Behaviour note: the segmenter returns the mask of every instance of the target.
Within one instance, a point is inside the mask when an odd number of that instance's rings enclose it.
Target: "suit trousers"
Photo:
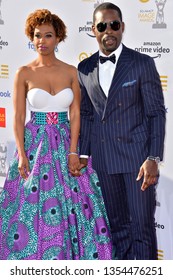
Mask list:
[[[141,191],[141,187],[143,178],[139,181],[136,181],[137,173],[108,174],[105,172],[96,170],[100,183],[100,185],[105,203],[111,230],[112,238],[116,256],[115,257],[121,260],[125,259],[152,260],[157,260],[157,246],[155,224],[155,219],[154,219],[156,203],[155,194],[155,185],[151,186],[144,191]]]

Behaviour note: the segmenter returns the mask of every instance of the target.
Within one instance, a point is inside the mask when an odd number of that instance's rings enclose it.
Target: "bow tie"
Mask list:
[[[99,56],[101,57],[99,57],[100,61],[101,65],[102,64],[109,60],[113,63],[115,64],[116,59],[115,54],[112,55],[108,57]]]

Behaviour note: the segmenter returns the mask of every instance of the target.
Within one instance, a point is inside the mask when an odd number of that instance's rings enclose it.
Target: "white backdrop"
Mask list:
[[[26,18],[28,14],[39,8],[46,8],[60,16],[67,26],[68,34],[66,41],[61,43],[56,51],[58,58],[76,66],[78,65],[79,61],[97,51],[97,46],[96,39],[92,37],[91,27],[93,10],[99,4],[107,1],[84,0],[0,0],[0,189],[2,189],[9,162],[13,153],[14,145],[14,139],[12,123],[13,113],[12,101],[13,81],[15,72],[18,67],[26,64],[36,58],[36,54],[31,43],[24,34],[24,27]],[[158,253],[159,259],[173,259],[173,202],[173,152],[172,143],[173,131],[171,125],[171,119],[173,119],[173,56],[172,52],[173,48],[173,23],[172,18],[173,4],[173,0],[117,0],[112,2],[120,7],[122,11],[126,29],[124,33],[123,40],[124,44],[138,51],[153,56],[161,78],[167,112],[167,120],[164,161],[160,169],[161,175],[157,190],[156,228],[158,239]]]

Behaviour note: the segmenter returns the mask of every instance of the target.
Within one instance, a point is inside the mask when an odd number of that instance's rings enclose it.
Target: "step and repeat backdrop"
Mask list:
[[[96,40],[91,31],[93,10],[100,4],[107,1],[86,0],[0,0],[0,191],[2,190],[9,163],[14,151],[15,144],[13,130],[13,105],[12,101],[14,76],[17,68],[27,63],[36,58],[36,53],[33,45],[24,34],[25,21],[28,14],[38,9],[46,8],[60,16],[67,26],[68,36],[65,42],[61,42],[55,51],[58,58],[70,64],[77,66],[80,61],[95,52],[98,48]],[[161,260],[173,259],[173,157],[173,148],[172,144],[173,134],[173,128],[171,120],[173,120],[173,34],[173,22],[172,18],[173,4],[173,0],[117,0],[112,2],[120,7],[122,11],[125,24],[125,31],[123,37],[123,43],[128,46],[142,53],[144,53],[154,58],[161,79],[167,113],[167,117],[165,147],[164,161],[160,167],[161,176],[157,188],[157,198],[156,219],[155,223],[158,239],[158,258]]]

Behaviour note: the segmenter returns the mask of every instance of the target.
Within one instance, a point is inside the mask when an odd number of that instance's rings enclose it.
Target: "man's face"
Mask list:
[[[117,11],[115,10],[110,9],[106,10],[107,9],[100,11],[97,12],[95,16],[95,20],[94,24],[92,28],[94,35],[95,35],[99,45],[100,50],[106,55],[108,55],[119,47],[120,44],[122,39],[122,35],[124,31],[124,24],[120,19]],[[112,29],[109,23],[114,21],[118,21],[120,22],[120,26],[119,30],[116,31]],[[105,31],[101,32],[98,31],[97,26],[98,23],[107,23],[107,27],[106,27]]]

